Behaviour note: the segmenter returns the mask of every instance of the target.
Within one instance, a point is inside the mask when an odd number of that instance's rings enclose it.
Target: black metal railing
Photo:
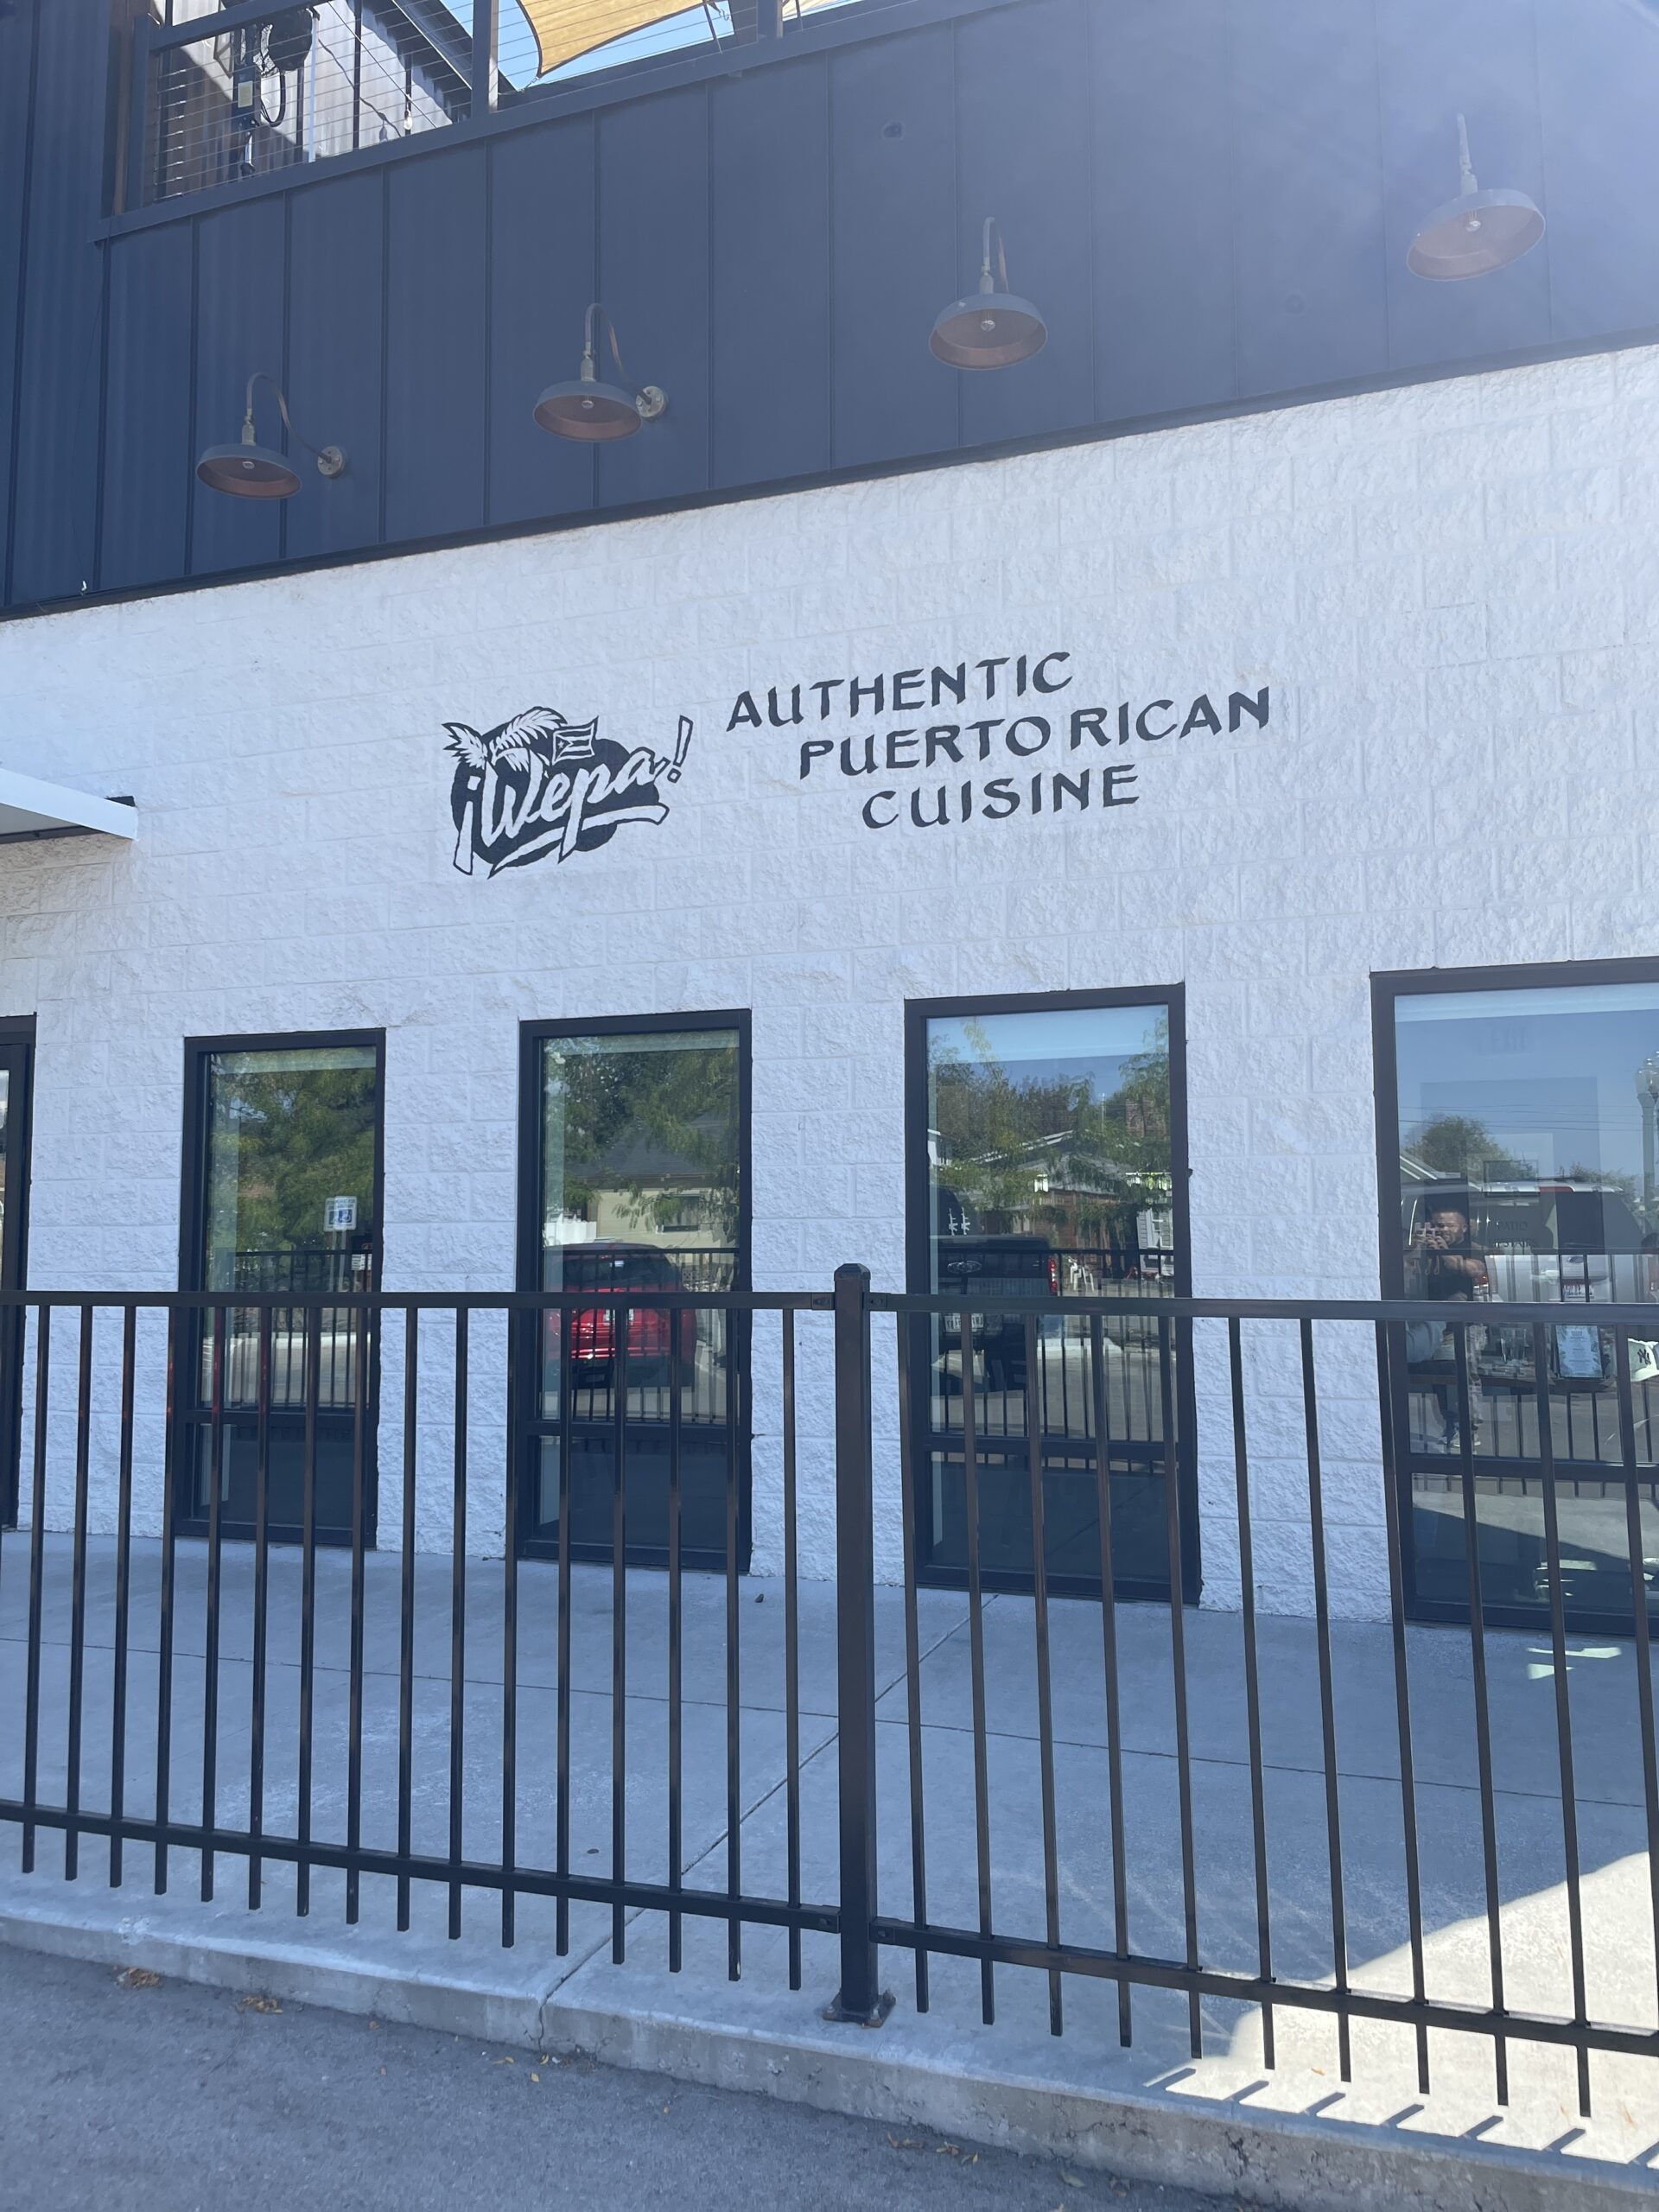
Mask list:
[[[941,1483],[930,1408],[941,1341],[970,1341],[973,1318],[949,1298],[873,1294],[863,1268],[842,1268],[831,1293],[618,1289],[611,1299],[610,1560],[585,1566],[572,1544],[574,1415],[549,1459],[524,1371],[554,1315],[564,1350],[599,1294],[11,1294],[26,1313],[22,1530],[0,1539],[0,1821],[18,1831],[23,1870],[84,1879],[94,1838],[111,1880],[168,1888],[181,1853],[211,1898],[225,1859],[245,1867],[246,1897],[410,1927],[429,1910],[458,1938],[468,1892],[490,1898],[492,1933],[563,1955],[606,1942],[618,1962],[659,1921],[671,1968],[743,1969],[747,1931],[769,1931],[790,1987],[820,1975],[841,2018],[883,2017],[882,1951],[907,1955],[917,2008],[973,2002],[986,2022],[1045,1991],[1049,2028],[1210,2050],[1255,2020],[1268,2066],[1325,2037],[1341,2079],[1363,2071],[1374,2028],[1408,2031],[1427,2090],[1431,2032],[1482,2038],[1504,2101],[1514,2045],[1557,2053],[1586,2113],[1599,2064],[1659,2056],[1659,1769],[1651,1646],[1656,1474],[1642,1451],[1632,1354],[1653,1325],[1641,1306],[1602,1306],[1621,1451],[1590,1471],[1559,1455],[1557,1320],[1535,1308],[1110,1296],[1006,1301],[1033,1377],[1058,1323],[1090,1412],[1063,1446],[1092,1462],[1095,1516],[1058,1567],[1049,1530],[1055,1435],[1047,1419],[988,1426],[976,1362],[957,1363],[952,1452],[966,1548],[954,1585],[923,1572],[925,1491]],[[745,1453],[701,1462],[724,1518],[724,1550],[710,1576],[685,1564],[691,1348],[742,1327],[752,1344],[753,1413],[759,1606],[739,1569]],[[1526,1332],[1535,1417],[1524,1502],[1537,1527],[1529,1613],[1493,1569],[1486,1533],[1514,1538],[1518,1492],[1483,1472],[1474,1438],[1476,1332]],[[1143,1503],[1123,1503],[1112,1341],[1131,1322],[1159,1418],[1141,1480],[1155,1478],[1162,1597],[1126,1603],[1123,1547],[1147,1541]],[[354,1367],[349,1540],[332,1552],[318,1541],[320,1346],[341,1307],[378,1356]],[[225,1501],[231,1310],[254,1315],[253,1499],[248,1541],[232,1541]],[[272,1509],[280,1320],[299,1312],[302,1390],[297,1541],[278,1541]],[[1452,1482],[1461,1530],[1462,1621],[1421,1626],[1416,1556]],[[661,1573],[628,1566],[633,1471],[667,1440]],[[1408,1433],[1431,1320],[1456,1441],[1427,1471]],[[994,1589],[981,1538],[995,1488],[1029,1522],[1028,1574]],[[630,1311],[656,1310],[651,1358],[668,1364],[659,1410],[632,1391]],[[175,1445],[187,1421],[202,1433],[205,1533],[192,1539]],[[803,1556],[803,1504],[820,1528],[833,1483],[835,1557]],[[1202,1500],[1207,1604],[1189,1602],[1193,1499]],[[1596,1485],[1601,1567],[1576,1518]],[[552,1532],[550,1557],[524,1557],[531,1521]],[[192,1343],[215,1345],[202,1405]]]

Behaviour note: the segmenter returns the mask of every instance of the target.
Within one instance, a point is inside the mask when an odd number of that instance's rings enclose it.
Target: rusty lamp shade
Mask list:
[[[1512,189],[1481,190],[1471,167],[1465,118],[1458,116],[1461,185],[1458,196],[1433,210],[1415,234],[1408,252],[1408,265],[1415,275],[1437,281],[1463,280],[1491,273],[1516,262],[1541,239],[1546,227],[1543,213],[1526,194]]]
[[[664,394],[655,385],[635,386],[623,368],[614,327],[607,311],[597,302],[587,308],[583,351],[577,378],[550,385],[542,394],[533,410],[537,424],[551,434],[580,442],[607,442],[633,435],[645,422],[658,418],[667,406]],[[597,377],[594,343],[596,325],[602,318],[620,382],[603,381]]]
[[[967,370],[990,370],[1012,365],[1033,357],[1047,341],[1047,327],[1039,309],[1029,301],[1010,292],[1000,226],[994,217],[987,217],[984,227],[980,285],[976,293],[950,303],[935,319],[929,343],[933,354],[947,365]],[[993,274],[993,250],[997,270]]]
[[[283,391],[267,373],[257,371],[248,380],[241,436],[238,442],[211,447],[202,453],[194,473],[207,488],[233,497],[259,500],[285,499],[299,491],[302,479],[286,454],[257,443],[254,415],[254,388],[260,382],[269,383],[276,393],[283,421],[292,437],[315,456],[319,474],[330,480],[342,474],[346,465],[345,453],[335,445],[316,449],[295,431]]]

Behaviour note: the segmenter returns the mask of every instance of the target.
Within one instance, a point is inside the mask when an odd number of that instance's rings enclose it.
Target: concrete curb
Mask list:
[[[0,1912],[0,1943],[99,1963],[139,1966],[194,1984],[260,1991],[288,2000],[627,2067],[1050,2158],[1135,2179],[1209,2191],[1282,2212],[1326,2212],[1338,2200],[1361,2212],[1395,2212],[1405,2202],[1426,2212],[1627,2212],[1659,2204],[1659,2173],[1471,2140],[1415,2137],[1395,2129],[1321,2120],[1233,2101],[1202,2102],[1167,2093],[1081,2094],[1073,2085],[993,2075],[882,2050],[880,2036],[839,2031],[833,2037],[748,2030],[695,2013],[590,2006],[565,1985],[548,1995],[423,1973],[403,1976],[276,1942],[218,1942],[172,1933],[130,1912],[91,1921],[83,1911]]]
[[[884,2059],[876,2036],[845,2044],[750,2033],[693,2018],[628,2017],[556,1999],[547,2006],[543,2049],[578,2049],[607,2063],[639,2068],[709,2085],[785,2097],[833,2110],[1106,2171],[1128,2179],[1175,2185],[1288,2212],[1326,2212],[1339,2201],[1366,2212],[1397,2212],[1402,2203],[1434,2212],[1621,2212],[1659,2202],[1659,2177],[1598,2162],[1467,2142],[1455,2144],[1357,2124],[1332,2124],[1232,2101],[1202,2103],[1173,2095],[1080,2095],[1073,2087],[967,2073],[911,2057]]]

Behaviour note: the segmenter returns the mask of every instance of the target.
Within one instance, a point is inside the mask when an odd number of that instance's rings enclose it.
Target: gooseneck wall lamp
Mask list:
[[[936,318],[929,342],[935,357],[954,367],[975,370],[996,369],[1014,365],[1034,356],[1046,344],[1049,332],[1042,316],[1032,302],[1010,293],[1001,232],[995,217],[985,219],[979,291],[950,304]]]
[[[285,396],[277,382],[265,372],[257,371],[248,380],[241,436],[238,442],[208,448],[200,458],[195,474],[207,487],[232,496],[254,499],[280,499],[290,497],[301,489],[301,475],[285,454],[257,443],[254,412],[254,389],[258,383],[269,384],[275,393],[282,420],[291,438],[315,457],[318,472],[327,480],[340,476],[346,467],[346,454],[339,446],[315,447],[299,435],[291,421]]]
[[[1458,196],[1433,210],[1415,234],[1408,253],[1408,265],[1418,276],[1443,281],[1471,278],[1491,273],[1516,262],[1540,241],[1545,232],[1545,216],[1525,193],[1509,189],[1481,190],[1472,168],[1465,118],[1458,115],[1460,186]]]
[[[657,385],[635,385],[623,365],[613,322],[602,305],[595,302],[587,308],[583,350],[577,378],[549,385],[535,405],[534,418],[541,428],[556,435],[582,442],[610,442],[634,435],[644,423],[659,418],[667,405],[665,395]],[[594,343],[597,325],[602,318],[619,382],[612,383],[598,378]]]

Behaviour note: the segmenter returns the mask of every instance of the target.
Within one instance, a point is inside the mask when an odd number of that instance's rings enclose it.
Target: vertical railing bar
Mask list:
[[[575,1311],[563,1306],[558,1309],[560,1320],[559,1414],[560,1446],[558,1471],[557,1596],[558,1628],[556,1744],[556,1868],[561,1882],[556,1905],[556,1952],[561,1958],[568,1954],[569,1942],[569,1899],[563,1885],[570,1872],[570,1781],[572,1605],[570,1542],[571,1466],[574,1423],[571,1400],[571,1339]]]
[[[367,1402],[372,1361],[371,1338],[375,1321],[371,1309],[360,1308],[346,1313],[345,1334],[352,1385],[353,1430],[351,1532],[346,1895],[346,1924],[358,1924],[360,1904],[365,1586],[365,1526],[367,1499]],[[337,1376],[340,1329],[336,1308],[334,1361]]]
[[[1113,1881],[1114,1947],[1119,1963],[1128,1963],[1128,1942],[1119,1669],[1116,1622],[1115,1561],[1111,1511],[1109,1386],[1105,1370],[1103,1319],[1097,1313],[1090,1317],[1090,1360],[1095,1396],[1096,1462],[1102,1586],[1102,1623],[1108,1758],[1109,1810]],[[1131,1986],[1126,1976],[1116,1980],[1120,2044],[1127,2048],[1132,2041]]]
[[[257,1910],[261,1904],[262,1861],[258,1846],[264,1826],[264,1735],[266,1719],[269,1553],[269,1487],[273,1315],[270,1308],[259,1310],[257,1334],[255,1545],[251,1705],[248,1909]]]
[[[1627,1327],[1621,1325],[1613,1331],[1619,1428],[1633,1607],[1633,1624],[1643,1756],[1648,1848],[1648,1867],[1656,1972],[1659,1977],[1659,1758],[1656,1755],[1654,1689],[1651,1664],[1651,1639],[1643,1560]]]
[[[158,1618],[155,1874],[155,1894],[166,1894],[168,1878],[168,1858],[165,1835],[169,1816],[171,1719],[177,1497],[181,1482],[187,1477],[180,1437],[189,1440],[189,1427],[181,1421],[178,1401],[180,1311],[175,1306],[168,1310],[164,1429],[163,1518]]]
[[[451,1586],[451,1623],[448,1791],[448,1857],[453,1869],[462,1863],[464,1838],[465,1659],[469,1323],[468,1308],[458,1306],[455,1312]],[[459,1941],[461,1934],[461,1883],[453,1874],[448,1887],[448,1934],[450,1941]]]
[[[1300,1324],[1316,1637],[1319,1669],[1334,1986],[1339,1996],[1347,1995],[1349,1975],[1326,1546],[1313,1325],[1305,1317]],[[1345,2006],[1338,2012],[1339,2075],[1344,2082],[1351,2079],[1351,2025]]]
[[[1173,1336],[1168,1316],[1160,1314],[1157,1319],[1170,1612],[1172,1671],[1182,1866],[1185,1964],[1196,1973],[1198,1964],[1198,1906],[1185,1637],[1182,1544],[1173,1383]],[[1190,2046],[1194,2057],[1202,2056],[1202,2022],[1199,1993],[1192,1986],[1188,1999]]]
[[[130,1302],[124,1307],[118,1456],[118,1491],[111,1702],[110,1887],[120,1887],[123,1879],[126,1718],[127,1714],[130,1596],[130,1565],[136,1378],[137,1307]]]
[[[627,1344],[631,1310],[620,1304],[612,1309],[613,1450],[612,1454],[612,1634],[611,1880],[616,1887],[612,1902],[611,1950],[613,1964],[623,1964],[626,1957],[626,1911],[619,1891],[626,1877],[626,1463]]]
[[[734,1313],[728,1307],[725,1325],[726,1394],[725,1567],[727,1764],[727,1891],[730,1907],[728,1921],[728,1979],[735,1982],[741,1976],[742,1925],[740,1905],[741,1893],[741,1658],[738,1578],[738,1507],[737,1394],[734,1353],[738,1325]]]
[[[502,1874],[501,1936],[503,1948],[512,1948],[515,1939],[516,1894],[515,1889],[517,1791],[518,1590],[518,1495],[523,1478],[518,1452],[519,1343],[523,1332],[518,1314],[506,1315],[506,1427],[505,1524],[503,1573],[503,1631],[501,1863]]]
[[[1532,1338],[1548,1596],[1568,1932],[1580,2116],[1592,2115],[1592,2087],[1587,2041],[1587,1995],[1584,1948],[1580,1858],[1578,1827],[1556,1478],[1545,1324],[1535,1323]]]
[[[1265,1984],[1273,1981],[1270,1907],[1252,1529],[1241,1325],[1236,1314],[1228,1319],[1228,1329],[1248,1735],[1249,1758],[1259,1974]],[[1275,2066],[1274,2007],[1265,1999],[1262,2007],[1263,2063],[1269,2069]]]
[[[794,1311],[787,1307],[781,1315],[784,1527],[786,1808],[786,1895],[792,1915],[801,1904],[801,1837],[800,1822],[798,1607]],[[802,1929],[791,1916],[787,1936],[789,1987],[794,1992],[803,1986]]]
[[[33,1483],[29,1497],[29,1650],[22,1695],[22,1872],[35,1872],[35,1824],[32,1819],[40,1775],[40,1612],[42,1609],[42,1579],[47,1567],[47,1383],[51,1365],[51,1307],[43,1304],[35,1320],[35,1452],[33,1455]]]
[[[913,1918],[919,1929],[927,1924],[925,1802],[918,1584],[916,1474],[911,1370],[918,1325],[916,1316],[896,1313],[906,1649],[906,1701]],[[916,2005],[918,2014],[930,2009],[930,1961],[925,1945],[918,1940],[914,1955]],[[790,1417],[792,1452],[792,1399]]]
[[[682,1478],[683,1366],[681,1318],[675,1315],[671,1336],[670,1368],[668,1505],[668,1759],[667,1838],[669,1886],[671,1893],[681,1890],[683,1869],[683,1501]],[[669,1971],[679,1973],[683,1961],[683,1914],[672,1906],[668,1917]],[[694,1319],[693,1387],[695,1391],[696,1363]]]
[[[1404,1605],[1404,1566],[1392,1392],[1392,1365],[1387,1322],[1374,1324],[1379,1382],[1379,1415],[1382,1446],[1384,1502],[1390,1587],[1390,1637],[1395,1694],[1396,1730],[1401,1772],[1402,1815],[1414,1999],[1422,2004],[1426,1994],[1419,1840],[1411,1733],[1408,1656]],[[1419,2092],[1430,2093],[1427,2030],[1419,2022],[1415,2032]]]
[[[309,1910],[315,1700],[317,1448],[322,1308],[303,1306],[304,1415],[302,1502],[302,1588],[296,1834],[298,1847],[296,1873],[296,1914],[306,1916]]]
[[[64,1879],[77,1879],[85,1662],[86,1548],[89,1483],[93,1308],[87,1303],[79,1308],[79,1346],[72,1578],[70,1674],[68,1694],[64,1847]]]
[[[410,1878],[407,1868],[412,1848],[412,1751],[415,1633],[415,1557],[419,1402],[419,1309],[411,1305],[405,1308],[402,1524],[401,1528],[398,1725],[397,1853],[401,1863],[397,1885],[397,1928],[405,1933],[410,1925]]]
[[[209,1414],[209,1497],[203,1670],[201,1821],[205,1838],[200,1859],[200,1899],[206,1904],[214,1897],[215,1855],[208,1840],[217,1824],[217,1754],[222,1558],[222,1500],[225,1440],[224,1401],[224,1351],[231,1309],[219,1303],[212,1308],[213,1344]]]
[[[976,1437],[977,1409],[972,1338],[973,1315],[964,1308],[959,1314],[963,1416],[965,1531],[969,1614],[971,1694],[975,1770],[975,1808],[979,1933],[987,1938],[993,1933],[988,1753]],[[986,2025],[994,2024],[995,2011],[994,1963],[988,1956],[981,1960],[982,2018]]]
[[[1042,1433],[1046,1384],[1039,1370],[1039,1341],[1035,1314],[1027,1313],[1024,1324],[1026,1368],[1025,1416],[1033,1558],[1033,1601],[1046,1941],[1057,1951],[1060,1942],[1058,1848],[1045,1510],[1044,1507]],[[1048,1976],[1050,2033],[1056,2037],[1063,2032],[1063,2005],[1060,1972],[1051,1968]]]
[[[1454,1325],[1453,1334],[1459,1416],[1460,1491],[1463,1503],[1471,1658],[1471,1687],[1476,1732],[1492,2010],[1496,2019],[1493,2038],[1497,2102],[1508,2104],[1508,2045],[1501,2024],[1505,2009],[1499,1875],[1477,1500],[1475,1487],[1467,1325]]]

